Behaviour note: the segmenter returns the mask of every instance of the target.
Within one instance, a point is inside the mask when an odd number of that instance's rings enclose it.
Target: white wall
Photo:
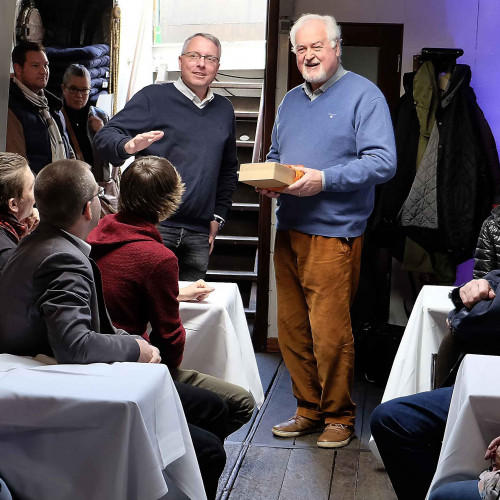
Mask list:
[[[15,0],[2,0],[2,4],[0,20],[0,151],[5,151],[6,128],[8,104],[8,97],[10,76],[10,65],[12,48],[13,32],[15,21]]]
[[[412,71],[413,55],[419,54],[422,47],[441,47],[462,48],[465,54],[457,62],[470,65],[472,72],[472,85],[476,92],[479,104],[483,110],[489,122],[498,145],[500,145],[500,108],[498,104],[500,69],[500,0],[352,0],[348,2],[341,0],[295,0],[293,12],[294,19],[307,12],[334,15],[338,21],[364,23],[395,23],[404,24],[404,32],[402,66],[402,73]]]

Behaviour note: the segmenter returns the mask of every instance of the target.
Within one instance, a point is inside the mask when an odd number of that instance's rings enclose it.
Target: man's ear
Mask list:
[[[21,65],[17,63],[13,63],[13,68],[15,77],[18,79],[19,79],[18,77],[22,70],[22,66]]]
[[[92,200],[87,202],[83,211],[83,214],[82,214],[87,220],[91,221],[93,217],[92,218],[92,213],[91,206]]]
[[[181,70],[181,56],[179,56],[178,60],[179,66],[179,70]]]
[[[17,198],[10,198],[8,201],[8,208],[11,213],[17,214],[19,212],[19,208],[18,201],[15,199]]]

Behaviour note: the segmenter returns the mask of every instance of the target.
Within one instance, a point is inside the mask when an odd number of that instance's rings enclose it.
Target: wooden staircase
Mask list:
[[[259,244],[259,226],[260,204],[259,195],[252,186],[238,183],[233,199],[231,212],[225,225],[217,237],[212,255],[211,254],[207,276],[208,281],[237,282],[242,297],[249,325],[251,326],[260,309],[257,299]],[[261,162],[262,136],[262,83],[244,82],[213,82],[210,88],[231,100],[235,109],[237,148],[239,163]]]

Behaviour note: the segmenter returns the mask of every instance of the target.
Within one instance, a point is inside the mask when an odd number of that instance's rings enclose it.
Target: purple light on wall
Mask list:
[[[479,4],[475,66],[473,73],[472,84],[479,104],[482,109],[491,128],[499,149],[500,145],[500,31],[500,2],[496,0],[478,0]]]

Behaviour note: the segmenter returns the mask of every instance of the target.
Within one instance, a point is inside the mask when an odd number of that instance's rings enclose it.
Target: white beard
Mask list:
[[[327,78],[327,74],[322,65],[320,65],[313,68],[314,74],[309,73],[310,69],[307,66],[303,65],[302,75],[305,80],[310,83],[321,83],[326,82]]]

